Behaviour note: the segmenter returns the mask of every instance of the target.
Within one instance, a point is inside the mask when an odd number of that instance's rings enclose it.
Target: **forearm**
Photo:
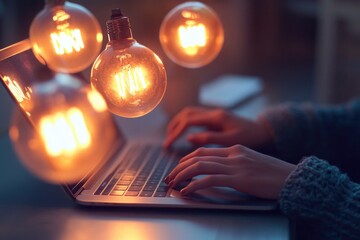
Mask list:
[[[336,167],[332,166],[328,163],[315,157],[310,157],[304,159],[290,175],[287,180],[280,195],[280,207],[283,212],[290,217],[307,220],[308,219],[317,221],[315,226],[308,226],[311,228],[315,228],[319,236],[329,239],[337,238],[344,238],[357,239],[360,234],[360,228],[358,227],[360,223],[360,185],[353,182],[343,173]]]
[[[266,111],[258,119],[273,137],[274,147],[278,152],[282,159],[295,163],[304,156],[313,155],[326,159],[333,164],[339,166],[338,160],[346,161],[360,158],[360,120],[360,101],[355,101],[346,105],[326,107],[315,107],[309,104],[297,105],[283,105]]]

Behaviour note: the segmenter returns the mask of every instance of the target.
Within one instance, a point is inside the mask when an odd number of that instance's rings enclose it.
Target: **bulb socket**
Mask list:
[[[107,21],[106,24],[108,36],[109,41],[133,38],[129,19],[128,17],[124,16],[119,8],[112,10],[112,14],[110,20]]]

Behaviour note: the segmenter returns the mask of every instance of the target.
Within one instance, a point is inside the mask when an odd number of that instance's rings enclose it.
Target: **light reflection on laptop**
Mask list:
[[[101,160],[104,154],[108,152],[112,143],[118,139],[117,130],[111,116],[106,110],[106,104],[101,95],[82,82],[77,76],[52,72],[38,62],[29,48],[24,45],[24,51],[9,57],[0,61],[0,76],[4,86],[21,111],[14,114],[10,130],[10,136],[16,151],[24,165],[34,174],[43,180],[53,183],[73,183],[78,181],[95,168],[102,164]]]

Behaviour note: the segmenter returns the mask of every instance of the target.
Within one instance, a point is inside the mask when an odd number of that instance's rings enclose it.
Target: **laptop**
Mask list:
[[[179,159],[191,150],[187,147],[170,150],[163,149],[160,141],[137,140],[126,139],[120,125],[113,122],[116,129],[114,139],[101,156],[95,156],[101,158],[101,164],[92,171],[86,174],[77,182],[63,185],[65,192],[79,204],[88,205],[135,207],[180,208],[219,209],[250,210],[271,210],[277,207],[276,201],[256,198],[225,187],[217,187],[198,191],[188,196],[183,196],[179,193],[179,189],[171,189],[164,183],[164,179],[167,175],[177,164]],[[24,98],[20,101],[14,90],[14,83],[9,80],[8,76],[16,76],[16,87],[21,88],[22,92],[26,92],[34,82],[39,82],[39,72],[49,72],[50,70],[36,59],[32,52],[29,39],[0,50],[0,72],[1,82],[23,114],[24,118],[33,126],[35,126],[31,116],[24,107],[24,102],[32,100]],[[46,74],[42,74],[42,78],[46,78]]]

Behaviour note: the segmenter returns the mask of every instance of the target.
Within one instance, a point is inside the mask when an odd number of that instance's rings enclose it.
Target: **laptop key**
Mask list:
[[[152,180],[150,179],[147,183],[147,185],[157,185],[158,184],[160,179],[156,180]]]
[[[100,186],[95,193],[95,195],[100,195],[100,194],[105,187],[106,187],[107,183],[105,180]]]
[[[127,191],[125,195],[126,196],[138,196],[139,192],[140,191]]]
[[[153,195],[153,191],[142,191],[140,195],[142,197],[151,197]]]
[[[147,180],[147,176],[139,176],[134,180],[137,181],[143,181]]]
[[[123,191],[127,190],[128,186],[124,185],[116,185],[113,190]]]
[[[123,196],[123,195],[125,191],[113,190],[115,191],[112,191],[110,195],[115,196]]]
[[[112,179],[111,181],[111,179],[114,174],[114,171],[113,173],[107,176],[106,178],[99,187],[95,193],[95,195],[100,195],[100,194],[105,188],[110,181],[110,183],[114,180]],[[110,189],[111,191],[111,188]]]
[[[167,186],[160,186],[157,188],[157,192],[165,192],[166,193],[169,189],[169,187]]]
[[[121,181],[129,181],[133,180],[134,177],[132,176],[125,176],[121,178]]]
[[[147,184],[146,186],[145,184],[144,191],[154,191],[156,188],[156,184]]]
[[[132,185],[133,186],[143,186],[145,183],[145,181],[139,181],[135,180]]]
[[[166,197],[167,192],[156,192],[154,195],[154,197]]]
[[[159,187],[164,187],[162,186],[166,187],[169,185],[163,181],[161,181],[159,185]]]
[[[142,188],[142,186],[131,186],[129,189],[129,191],[140,191]]]
[[[116,184],[119,185],[129,185],[131,182],[132,181],[126,180],[121,180]]]
[[[118,179],[114,178],[110,181],[110,182],[108,186],[106,188],[102,194],[103,195],[108,195],[111,191],[113,187],[116,183]]]

